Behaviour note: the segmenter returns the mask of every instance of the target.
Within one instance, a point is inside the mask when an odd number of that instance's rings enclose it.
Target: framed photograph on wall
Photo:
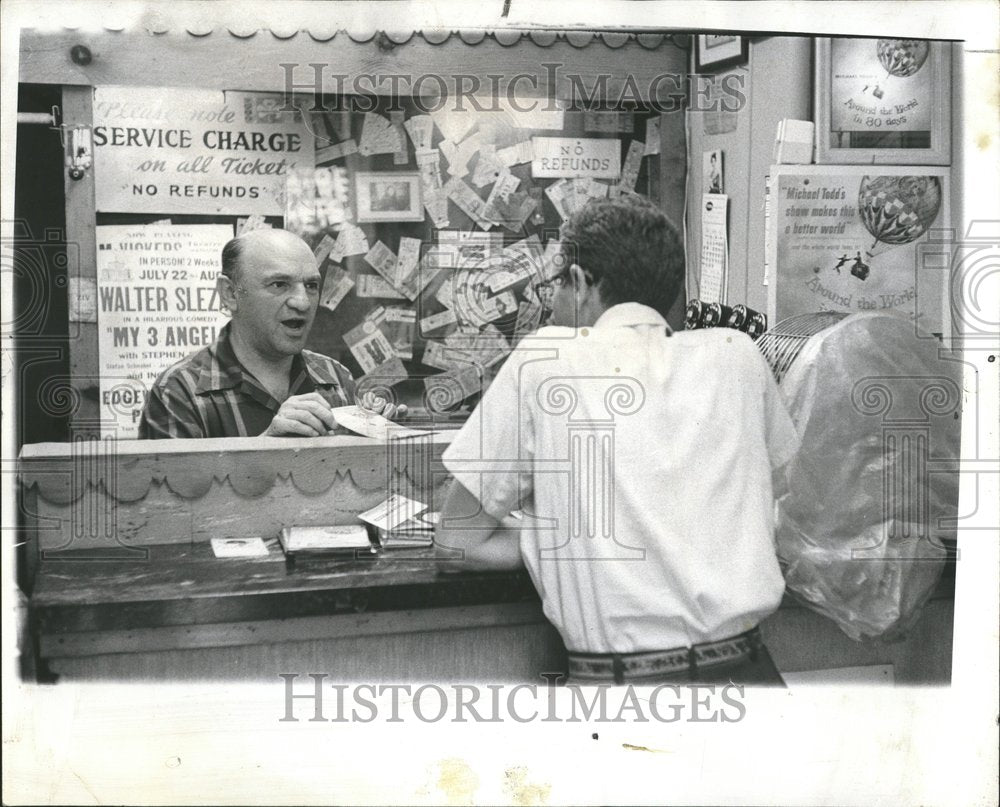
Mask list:
[[[374,222],[394,222],[423,221],[424,215],[421,201],[420,180],[419,173],[387,172],[356,172],[355,177],[355,192],[357,219],[359,223]]]
[[[816,43],[815,101],[817,138],[817,162],[851,164],[907,164],[946,165],[951,163],[951,50],[948,42],[906,39],[872,38],[819,38]]]
[[[712,70],[746,61],[748,57],[748,41],[746,37],[731,35],[696,35],[695,40],[695,64],[697,73]]]
[[[768,310],[769,321],[775,324],[791,316],[820,311],[866,312],[875,311],[891,312],[915,320],[921,332],[950,335],[949,271],[923,256],[935,246],[935,232],[946,231],[950,224],[948,167],[881,166],[785,165],[771,167],[771,192],[774,202],[769,220],[770,276]]]

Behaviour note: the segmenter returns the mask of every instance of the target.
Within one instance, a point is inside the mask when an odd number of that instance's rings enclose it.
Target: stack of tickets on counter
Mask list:
[[[375,528],[379,543],[383,549],[423,547],[430,546],[433,541],[433,533],[438,514],[428,512],[427,505],[399,494],[393,494],[383,503],[359,515],[361,520]]]
[[[376,549],[370,541],[368,530],[362,524],[353,525],[309,527],[305,526],[294,526],[284,528],[279,535],[279,539],[286,556],[290,559],[306,556],[339,556],[352,557],[375,553]]]
[[[429,547],[433,545],[434,528],[439,516],[439,512],[426,512],[408,520],[390,530],[378,529],[378,540],[382,550],[389,550],[407,548]]]

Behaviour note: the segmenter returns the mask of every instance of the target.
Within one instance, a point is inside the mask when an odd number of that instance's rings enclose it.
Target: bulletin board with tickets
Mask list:
[[[591,199],[630,194],[658,197],[659,115],[638,109],[597,111],[544,106],[525,113],[499,102],[481,111],[432,110],[407,98],[364,99],[366,112],[344,97],[316,99],[324,110],[309,113],[316,146],[315,165],[290,172],[286,187],[285,228],[300,234],[312,247],[323,277],[320,304],[308,347],[343,361],[365,388],[373,389],[435,416],[463,419],[519,340],[543,322],[550,278],[561,270],[558,235],[562,222]]]

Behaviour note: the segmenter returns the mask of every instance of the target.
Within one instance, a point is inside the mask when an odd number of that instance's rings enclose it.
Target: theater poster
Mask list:
[[[949,225],[948,169],[932,167],[856,166],[786,166],[772,167],[769,266],[773,267],[773,280],[769,285],[769,319],[776,324],[791,316],[820,311],[866,312],[877,311],[889,312],[915,320],[922,332],[949,333],[948,269],[936,255],[935,241],[944,237]]]
[[[221,312],[215,283],[221,267],[221,249],[234,233],[230,225],[117,225],[97,227],[97,304],[102,434],[125,439],[135,438],[147,391],[160,373],[184,357],[212,343],[229,318]]]
[[[166,88],[126,87],[96,87],[94,94],[93,119],[94,173],[97,212],[283,216],[285,185],[288,175],[297,168],[311,169],[314,165],[315,141],[309,122],[298,109],[285,111],[281,94]]]

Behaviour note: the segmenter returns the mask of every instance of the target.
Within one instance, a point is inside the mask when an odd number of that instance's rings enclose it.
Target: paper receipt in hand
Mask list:
[[[410,499],[398,494],[392,494],[387,500],[373,508],[360,514],[359,519],[382,530],[393,530],[427,510],[427,505],[415,500]]]
[[[355,405],[332,408],[332,413],[338,425],[360,435],[382,440],[397,439],[419,436],[434,433],[427,430],[410,429],[395,423],[380,415]]]

